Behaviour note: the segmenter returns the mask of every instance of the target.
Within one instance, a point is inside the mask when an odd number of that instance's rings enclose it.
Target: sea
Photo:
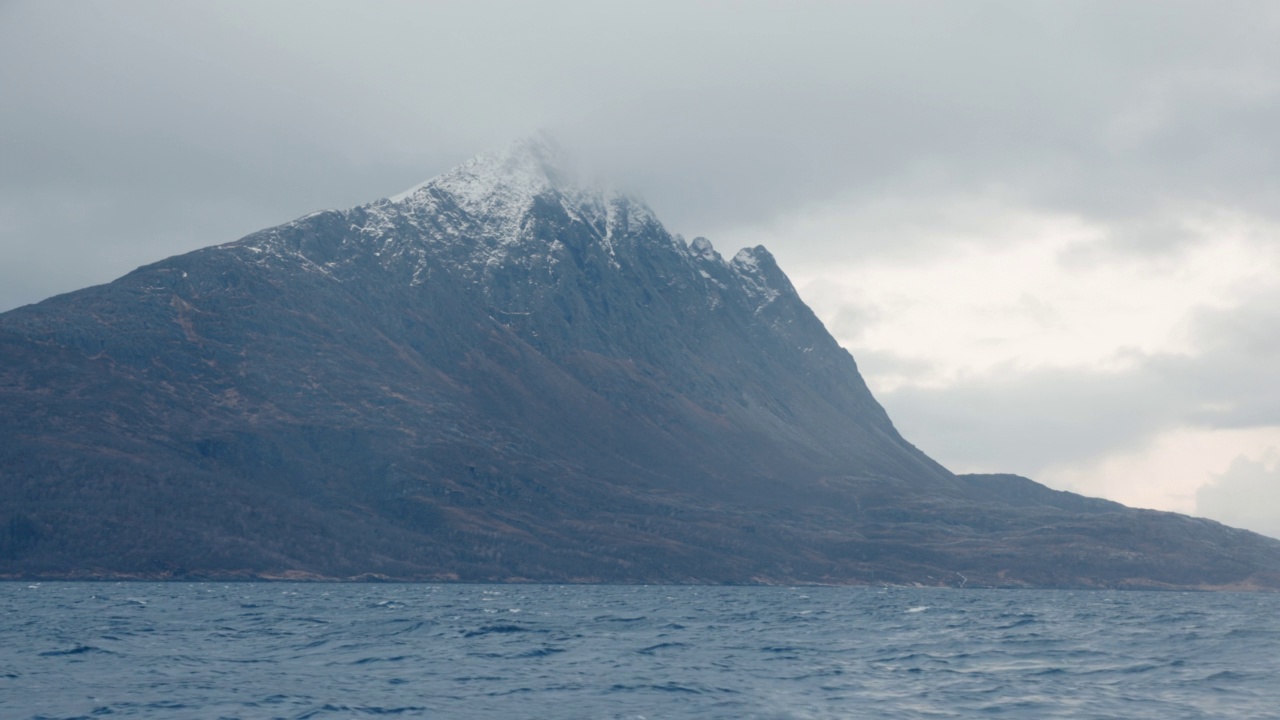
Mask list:
[[[1280,594],[944,589],[872,587],[574,586],[554,585],[0,582],[0,718],[547,718],[1280,718]]]

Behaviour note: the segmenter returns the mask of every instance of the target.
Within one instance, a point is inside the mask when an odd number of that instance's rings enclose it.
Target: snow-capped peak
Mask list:
[[[559,203],[569,215],[594,224],[597,219],[603,235],[610,235],[606,220],[615,217],[631,223],[642,223],[653,218],[647,208],[623,207],[621,212],[614,212],[614,206],[642,205],[595,182],[587,182],[568,152],[547,133],[539,133],[496,150],[485,152],[449,171],[381,203],[377,211],[423,217],[441,212],[462,214],[464,223],[474,223],[469,231],[473,239],[484,244],[508,244],[520,241],[529,212],[539,198]]]
[[[453,169],[390,198],[393,203],[411,202],[432,190],[447,192],[468,211],[489,213],[495,203],[518,206],[549,189],[573,189],[577,183],[577,174],[573,169],[568,153],[548,135],[541,133],[512,143],[503,148],[482,153]]]
[[[689,243],[669,234],[644,201],[593,182],[586,182],[565,149],[543,133],[482,154],[399,195],[345,211],[330,212],[259,233],[239,243],[259,264],[293,257],[301,266],[332,276],[363,253],[371,253],[382,266],[410,275],[412,284],[424,283],[432,266],[446,257],[462,278],[481,283],[518,265],[523,273],[534,267],[553,268],[560,262],[581,262],[582,253],[602,251],[597,257],[616,269],[644,254],[671,251],[698,264],[693,270],[721,287],[735,273],[751,295],[770,300],[778,294],[757,261],[768,255],[761,247],[744,251],[728,261],[702,236]],[[342,238],[335,247],[301,243],[299,233],[321,221],[332,224],[331,233]],[[558,231],[572,225],[583,231],[574,239],[558,237]],[[579,243],[575,251],[566,250],[566,243]]]

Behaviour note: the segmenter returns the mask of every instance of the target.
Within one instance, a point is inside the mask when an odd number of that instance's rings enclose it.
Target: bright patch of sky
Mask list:
[[[1240,462],[1266,463],[1274,474],[1276,453],[1280,446],[1280,426],[1240,429],[1178,428],[1162,433],[1140,447],[1129,449],[1088,462],[1073,463],[1046,468],[1039,479],[1053,486],[1087,495],[1107,497],[1132,506],[1169,510],[1191,514],[1203,513],[1225,522],[1241,517],[1271,516],[1276,504],[1268,501],[1280,490],[1280,482],[1267,494],[1252,492],[1241,498],[1216,497],[1206,502],[1200,492],[1218,483]],[[1280,536],[1280,523],[1270,521],[1257,529]],[[1146,478],[1148,482],[1134,482],[1134,478]]]
[[[1150,357],[1175,356],[1194,363],[1204,351],[1196,323],[1206,312],[1229,316],[1249,308],[1262,288],[1280,289],[1280,232],[1266,220],[1219,209],[1204,209],[1160,222],[1160,227],[1182,238],[1174,249],[1155,253],[1116,253],[1108,250],[1128,231],[1067,215],[1006,207],[991,197],[978,196],[926,207],[844,204],[804,209],[767,225],[727,230],[734,245],[770,241],[802,294],[840,342],[859,359],[868,383],[915,442],[954,471],[1018,471],[1058,488],[1143,507],[1206,515],[1280,536],[1279,504],[1258,506],[1261,486],[1280,490],[1280,475],[1274,472],[1276,448],[1280,448],[1280,426],[1224,428],[1207,423],[1145,428],[1133,444],[1117,450],[1101,443],[1066,460],[1049,453],[1012,458],[1005,468],[991,461],[999,450],[978,460],[962,446],[971,436],[945,434],[937,421],[914,422],[911,404],[895,407],[896,390],[928,389],[943,393],[979,379],[991,384],[1051,372],[1070,394],[1073,373],[1079,373],[1083,392],[1093,393],[1099,376],[1141,373]],[[1100,422],[1115,409],[1103,398],[1092,411],[1072,414],[1072,423]],[[950,411],[962,421],[979,426],[990,419],[985,406],[967,417],[959,406]],[[816,258],[804,250],[815,243],[841,250]],[[1224,481],[1259,466],[1249,483]],[[1058,433],[1044,432],[1040,443],[1058,443]],[[1037,411],[1054,413],[1051,403]]]
[[[727,232],[733,244],[752,245],[768,240],[802,294],[840,342],[852,351],[901,361],[865,372],[872,389],[884,392],[905,385],[947,385],[981,373],[1022,371],[1039,367],[1126,369],[1146,354],[1196,352],[1186,324],[1195,310],[1238,306],[1243,291],[1280,276],[1280,247],[1259,240],[1257,229],[1232,218],[1186,218],[1180,225],[1195,231],[1198,241],[1170,254],[1114,256],[1092,261],[1089,256],[1112,236],[1111,229],[1071,216],[1007,210],[978,198],[953,201],[954,218],[926,229],[866,227],[858,207],[831,206],[803,212],[778,224]],[[838,249],[844,240],[862,248],[821,258],[808,255],[802,249],[813,242]],[[929,252],[895,252],[894,244],[929,248]],[[885,251],[865,247],[878,241],[890,246]]]

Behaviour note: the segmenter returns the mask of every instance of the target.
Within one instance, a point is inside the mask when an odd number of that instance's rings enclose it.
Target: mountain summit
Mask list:
[[[1206,521],[1054,492],[1017,476],[954,476],[902,438],[863,382],[853,358],[834,341],[763,246],[723,258],[706,239],[673,236],[641,200],[582,182],[555,143],[536,137],[479,157],[398,196],[343,211],[327,211],[139,269],[117,280],[0,315],[0,483],[7,530],[0,531],[0,575],[39,577],[289,577],[563,581],[912,583],[967,586],[1280,587],[1280,542]]]

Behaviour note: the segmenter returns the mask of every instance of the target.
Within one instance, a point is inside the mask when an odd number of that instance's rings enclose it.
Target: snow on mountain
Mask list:
[[[566,248],[563,238],[543,227],[549,214],[561,212],[568,220],[589,229],[592,242],[615,271],[637,258],[636,254],[676,252],[716,290],[709,293],[710,304],[718,306],[717,291],[726,291],[729,278],[762,308],[791,287],[763,274],[756,258],[764,248],[742,250],[729,261],[720,255],[706,238],[696,238],[691,245],[666,230],[645,201],[596,181],[587,181],[565,149],[543,133],[485,153],[397,195],[348,210],[315,213],[222,247],[250,253],[245,259],[255,263],[284,262],[341,280],[342,268],[371,253],[384,268],[397,275],[407,275],[412,285],[424,283],[432,263],[447,261],[465,277],[479,284],[513,266],[550,268],[565,262],[581,262],[581,249]],[[337,248],[315,248],[296,241],[303,228],[323,220],[340,223],[347,229]]]

